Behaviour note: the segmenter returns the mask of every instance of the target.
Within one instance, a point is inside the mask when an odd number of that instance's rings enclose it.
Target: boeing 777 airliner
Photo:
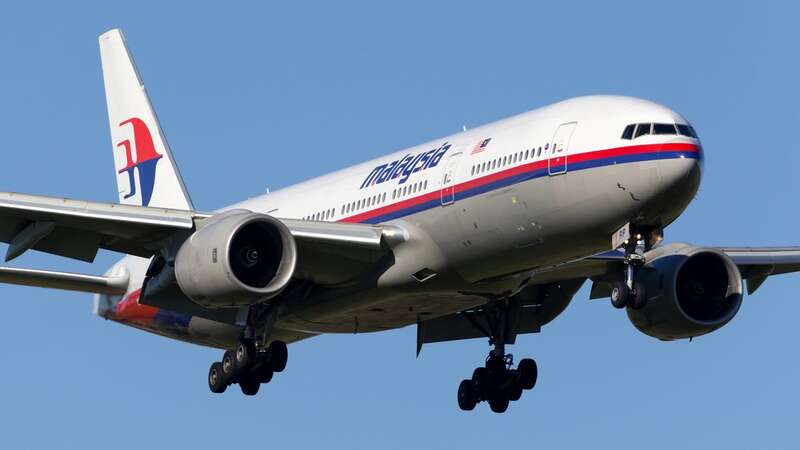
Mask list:
[[[651,101],[621,96],[594,96],[574,98],[412,147],[210,213],[195,209],[120,31],[111,30],[98,37],[120,203],[110,204],[0,192],[0,241],[8,243],[7,262],[31,249],[91,262],[100,248],[126,254],[102,276],[7,267],[0,268],[0,282],[95,293],[96,315],[160,335],[225,350],[220,361],[210,365],[208,385],[217,394],[236,383],[245,395],[253,395],[287,366],[287,344],[327,333],[364,333],[417,325],[417,352],[427,343],[486,337],[492,347],[483,364],[457,386],[459,408],[469,411],[485,400],[494,412],[503,412],[537,383],[537,366],[533,358],[516,361],[505,349],[522,333],[536,333],[561,313],[585,281],[591,280],[591,298],[609,298],[641,332],[661,340],[691,339],[726,325],[738,312],[745,288],[752,295],[770,275],[800,271],[800,247],[762,248],[719,248],[662,242],[665,229],[685,210],[700,186],[704,152],[695,129],[680,114]]]

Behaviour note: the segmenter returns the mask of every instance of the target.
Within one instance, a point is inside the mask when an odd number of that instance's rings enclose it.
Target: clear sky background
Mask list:
[[[798,8],[794,3],[674,2],[298,2],[107,2],[6,2],[0,11],[0,190],[117,202],[96,36],[114,26],[124,31],[197,208],[207,211],[395,150],[573,96],[601,93],[637,95],[666,105],[685,115],[700,133],[707,156],[705,178],[696,200],[667,232],[667,240],[714,245],[799,245],[798,53]],[[800,274],[771,278],[727,327],[692,342],[659,342],[637,332],[624,315],[604,301],[589,301],[586,286],[562,315],[539,334],[521,337],[511,349],[518,357],[535,356],[540,366],[539,384],[504,415],[493,415],[485,404],[468,414],[456,407],[456,385],[482,361],[488,348],[484,340],[429,345],[416,360],[414,327],[379,334],[322,336],[291,346],[288,368],[254,398],[245,398],[235,388],[220,397],[207,391],[207,367],[221,352],[160,338],[92,316],[90,295],[0,285],[0,448],[140,449],[145,448],[486,449],[488,445],[515,448],[707,449],[798,448]],[[101,274],[118,256],[105,252],[91,265],[31,252],[12,264]]]

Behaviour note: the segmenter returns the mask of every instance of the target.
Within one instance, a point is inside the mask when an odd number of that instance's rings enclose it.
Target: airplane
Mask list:
[[[236,383],[244,395],[254,395],[288,364],[288,344],[327,333],[369,333],[416,325],[417,355],[425,344],[487,337],[491,348],[483,363],[459,383],[456,398],[461,410],[472,410],[483,401],[498,414],[536,385],[539,370],[533,358],[515,359],[506,349],[520,334],[537,333],[561,313],[588,279],[591,283],[590,299],[609,299],[641,333],[665,341],[696,338],[721,328],[736,316],[746,291],[751,296],[769,276],[800,271],[800,247],[713,247],[664,242],[664,229],[682,214],[697,193],[702,179],[704,150],[694,128],[684,117],[663,105],[634,97],[599,95],[574,98],[428,142],[211,212],[196,211],[121,32],[114,28],[98,37],[120,203],[106,203],[0,192],[0,241],[7,243],[6,262],[31,249],[91,263],[100,249],[126,254],[101,276],[17,267],[0,267],[0,282],[93,293],[95,315],[162,336],[224,350],[220,361],[212,362],[208,374],[209,390],[219,394]]]

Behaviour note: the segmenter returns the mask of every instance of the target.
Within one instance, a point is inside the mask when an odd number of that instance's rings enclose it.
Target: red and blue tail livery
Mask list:
[[[118,174],[127,173],[130,187],[129,192],[124,195],[125,200],[137,194],[136,172],[138,175],[142,206],[148,206],[151,199],[155,182],[156,165],[163,156],[156,151],[151,133],[144,121],[136,116],[120,123],[120,127],[131,126],[133,131],[133,145],[130,139],[125,139],[116,146],[125,151],[126,165],[118,170]]]

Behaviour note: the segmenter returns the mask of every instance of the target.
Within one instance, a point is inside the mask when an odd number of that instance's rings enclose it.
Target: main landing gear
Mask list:
[[[522,359],[515,369],[513,356],[505,353],[505,343],[513,343],[516,337],[515,323],[518,319],[519,305],[515,302],[504,301],[481,308],[489,328],[485,329],[477,323],[473,323],[489,337],[489,344],[495,346],[486,359],[484,366],[475,369],[471,379],[462,380],[458,388],[458,404],[461,409],[467,411],[473,410],[479,402],[486,401],[494,413],[502,413],[506,411],[510,402],[521,399],[523,391],[532,389],[536,384],[538,373],[537,363],[532,359]]]
[[[247,324],[244,329],[241,337],[233,349],[225,351],[222,361],[213,363],[209,369],[208,382],[210,390],[214,393],[223,393],[229,385],[238,384],[243,394],[250,396],[257,394],[261,384],[270,382],[275,372],[281,372],[285,369],[288,359],[288,351],[286,343],[278,340],[269,342],[275,321],[283,309],[283,302],[276,302],[273,304],[252,306],[248,312]]]
[[[238,342],[234,350],[227,350],[224,354],[221,362],[214,362],[209,369],[208,381],[211,392],[216,393],[223,393],[229,385],[238,384],[243,394],[250,396],[257,394],[261,385],[270,382],[275,372],[281,372],[285,369],[288,358],[288,352],[286,344],[281,341],[272,341],[265,351],[256,351],[256,347],[253,341],[248,339],[243,339]]]
[[[461,409],[467,411],[473,410],[480,401],[487,401],[492,411],[496,413],[502,413],[506,411],[511,401],[515,401],[520,399],[524,390],[530,390],[535,386],[538,373],[536,362],[532,359],[522,359],[516,369],[513,368],[513,355],[497,356],[491,354],[487,358],[484,367],[478,367],[474,371],[471,379],[462,380],[458,389],[458,404]]]

